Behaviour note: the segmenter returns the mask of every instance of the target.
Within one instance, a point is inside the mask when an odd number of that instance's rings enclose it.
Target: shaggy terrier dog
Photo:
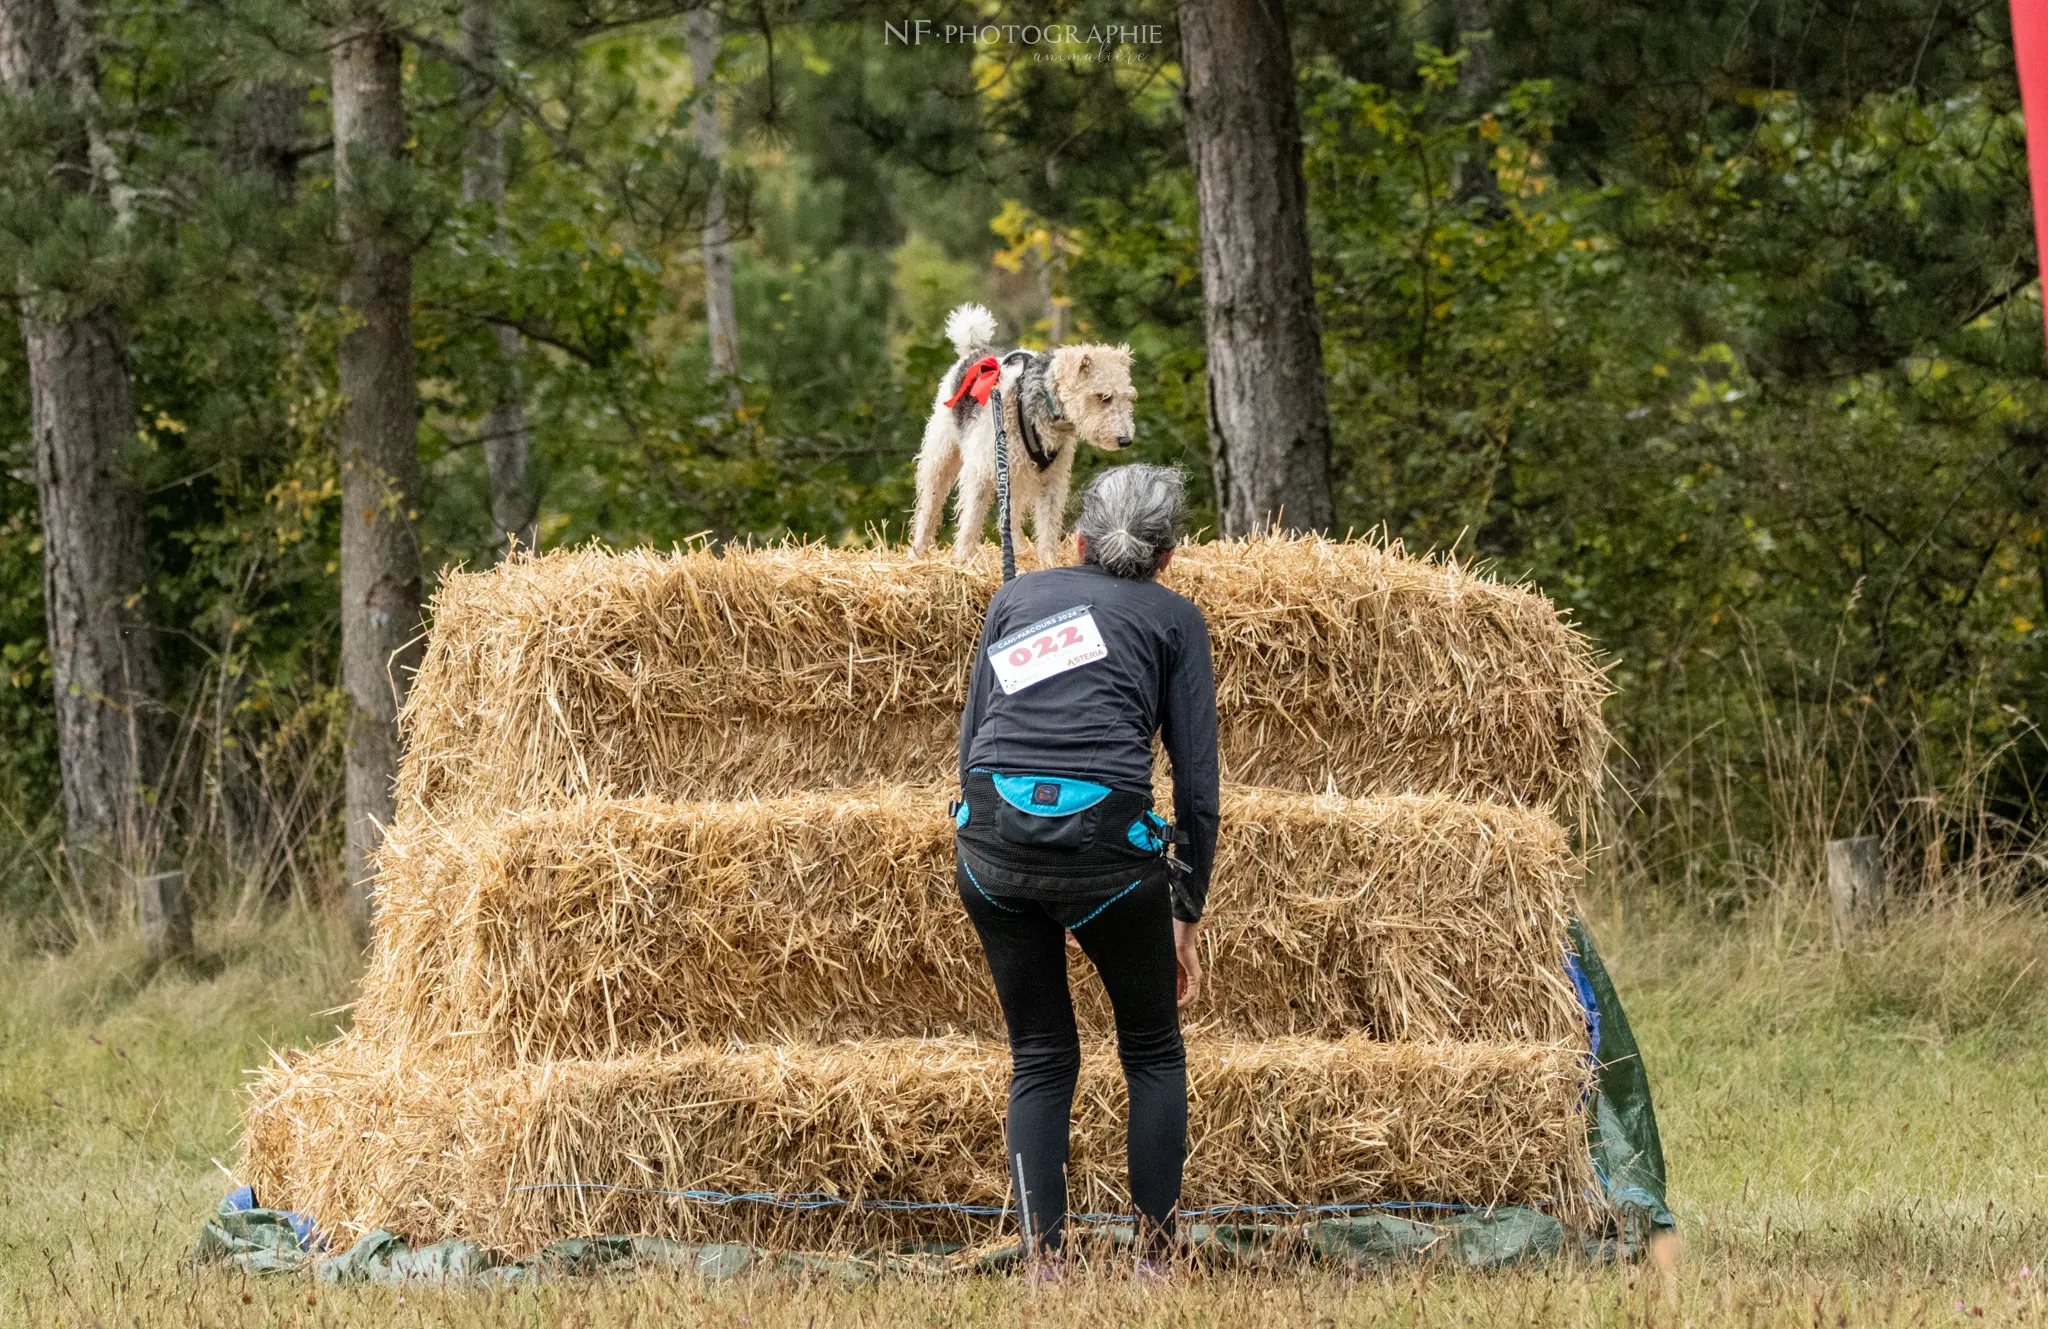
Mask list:
[[[923,438],[916,474],[917,497],[910,552],[922,556],[936,540],[947,493],[958,483],[956,555],[965,561],[978,543],[996,490],[994,418],[987,405],[989,384],[999,376],[1009,462],[1011,519],[1014,545],[1024,548],[1023,519],[1030,513],[1039,565],[1051,567],[1060,544],[1076,446],[1084,442],[1112,452],[1132,442],[1134,393],[1129,346],[1075,345],[1044,352],[1016,350],[999,357],[999,370],[985,371],[980,362],[995,357],[995,317],[981,304],[965,304],[950,312],[944,328],[959,357],[942,379]]]

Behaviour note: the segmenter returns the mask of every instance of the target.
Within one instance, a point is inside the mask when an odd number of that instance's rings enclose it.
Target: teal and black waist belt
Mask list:
[[[1095,782],[1051,774],[1005,773],[978,769],[970,772],[962,800],[954,805],[957,851],[984,891],[1039,899],[1078,900],[1123,890],[1150,874],[1168,871],[1167,847],[1173,838],[1173,829],[1153,812],[1150,793],[1117,790]]]

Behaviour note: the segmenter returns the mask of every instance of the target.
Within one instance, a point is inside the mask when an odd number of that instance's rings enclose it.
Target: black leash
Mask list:
[[[1002,575],[1005,584],[1014,579],[1016,574],[1014,545],[1010,516],[1010,476],[1002,394],[999,387],[991,389],[990,402],[994,417],[995,458],[999,524],[1002,555]]]

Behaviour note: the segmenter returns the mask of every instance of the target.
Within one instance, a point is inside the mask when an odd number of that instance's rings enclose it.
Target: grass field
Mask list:
[[[1368,1278],[1333,1274],[1190,1276],[1171,1289],[1140,1291],[1107,1274],[1031,1297],[1015,1279],[980,1278],[854,1286],[771,1278],[716,1285],[664,1278],[571,1282],[513,1291],[332,1290],[297,1276],[263,1281],[185,1271],[179,1260],[226,1183],[212,1160],[231,1161],[242,1073],[274,1047],[326,1035],[351,993],[356,961],[331,925],[300,912],[255,925],[202,929],[204,961],[188,969],[151,975],[130,945],[93,946],[53,958],[0,936],[0,1319],[34,1325],[453,1324],[719,1325],[1253,1323],[1825,1325],[2043,1321],[2048,1309],[2048,981],[2048,921],[2039,912],[1967,907],[1899,922],[1853,958],[1814,945],[1811,919],[1715,926],[1642,907],[1593,919],[1650,1063],[1687,1251],[1670,1278],[1645,1268],[1555,1268],[1495,1275],[1424,1269]]]

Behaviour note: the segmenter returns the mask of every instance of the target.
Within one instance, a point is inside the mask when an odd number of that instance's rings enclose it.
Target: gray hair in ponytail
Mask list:
[[[1182,538],[1186,509],[1185,478],[1174,468],[1137,463],[1110,468],[1097,476],[1084,491],[1077,533],[1087,540],[1085,560],[1120,578],[1149,579],[1157,573],[1161,557],[1175,549]]]

